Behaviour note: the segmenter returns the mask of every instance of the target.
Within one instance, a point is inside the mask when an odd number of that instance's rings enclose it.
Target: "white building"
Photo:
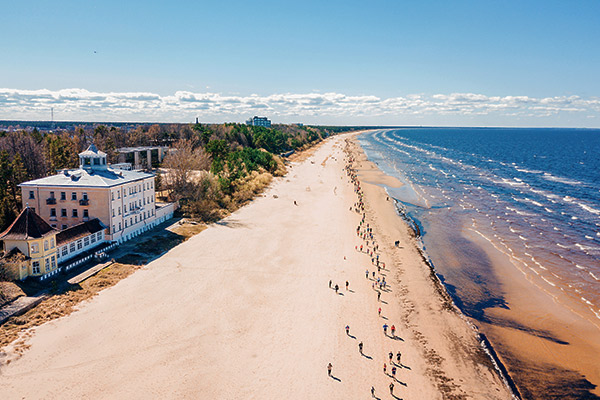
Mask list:
[[[150,173],[111,168],[107,163],[106,153],[99,151],[93,143],[87,150],[79,154],[80,162],[79,169],[65,170],[55,175],[26,182],[20,184],[23,202],[29,206],[54,228],[64,230],[96,218],[106,227],[106,240],[120,242],[131,238],[157,225],[154,180],[154,175]],[[175,207],[173,203],[160,206],[161,220],[172,217]]]
[[[268,128],[271,128],[271,121],[265,117],[261,117],[255,116],[246,121],[247,126],[248,125],[255,126],[260,126]]]

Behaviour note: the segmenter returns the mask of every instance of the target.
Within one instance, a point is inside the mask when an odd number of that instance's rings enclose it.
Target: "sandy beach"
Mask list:
[[[365,203],[366,222],[372,230],[384,268],[379,275],[368,254],[354,249],[367,243],[356,235],[362,215],[350,209],[359,199],[345,169],[345,146],[350,134],[329,138],[305,160],[292,163],[286,176],[276,179],[259,198],[165,254],[124,280],[85,303],[76,312],[38,327],[26,343],[31,347],[20,357],[14,356],[0,368],[0,399],[198,398],[203,399],[341,399],[370,398],[372,386],[378,399],[511,399],[511,395],[478,340],[477,332],[447,298],[419,253],[407,226],[400,221],[382,186],[400,184],[369,163],[356,145],[352,146]],[[383,373],[383,363],[392,375],[387,353],[403,353],[394,378]],[[388,282],[378,302],[373,279],[365,278],[365,269]],[[397,338],[383,332],[382,324],[395,325]],[[327,374],[327,364],[332,363],[332,377]],[[330,280],[340,291],[328,288]],[[362,355],[357,344],[364,343]],[[393,396],[388,387],[394,382]],[[348,336],[343,327],[350,326]]]

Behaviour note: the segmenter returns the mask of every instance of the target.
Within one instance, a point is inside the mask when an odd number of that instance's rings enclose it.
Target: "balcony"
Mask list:
[[[79,204],[83,206],[88,206],[89,204],[89,199],[81,199],[80,201],[79,199]]]
[[[49,205],[55,205],[56,203],[56,198],[50,197],[52,198],[47,198],[46,200],[46,204]]]

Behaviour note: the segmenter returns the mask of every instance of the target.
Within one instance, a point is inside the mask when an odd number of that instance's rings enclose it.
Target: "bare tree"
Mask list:
[[[194,176],[200,171],[208,170],[211,163],[211,157],[200,147],[194,148],[191,141],[183,139],[177,142],[175,146],[176,151],[169,153],[165,158],[162,165],[166,170],[163,176],[164,185],[171,195],[177,199],[184,197],[189,197],[192,191]]]

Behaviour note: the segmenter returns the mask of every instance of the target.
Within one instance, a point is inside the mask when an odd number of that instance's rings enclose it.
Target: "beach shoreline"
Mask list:
[[[456,236],[476,247],[489,260],[496,282],[492,282],[492,292],[498,298],[489,298],[490,302],[477,311],[478,318],[467,317],[488,339],[524,398],[553,398],[557,396],[563,398],[595,398],[599,395],[600,369],[597,362],[597,356],[600,352],[600,337],[595,323],[577,313],[577,304],[569,305],[570,301],[557,290],[553,292],[541,288],[539,281],[541,277],[529,276],[505,254],[493,247],[486,238],[478,235],[476,229],[457,229]],[[452,250],[439,250],[455,246],[456,240],[435,244],[436,257],[444,256],[450,259],[454,257]],[[461,302],[460,298],[453,294],[453,299]],[[458,283],[474,284],[463,280]],[[480,293],[475,295],[486,297]]]
[[[347,173],[346,139],[355,135],[331,136],[301,162],[292,162],[286,176],[275,180],[262,195],[218,223],[211,226],[78,307],[74,313],[35,328],[26,340],[28,349],[8,365],[0,365],[0,394],[2,398],[199,398],[353,398],[369,396],[372,386],[378,398],[481,399],[509,399],[512,395],[492,365],[475,332],[462,315],[440,295],[406,225],[397,223],[399,217],[383,186],[392,181],[369,166],[370,173],[356,164],[358,177],[366,174],[360,189],[364,194],[365,220],[373,230],[374,239],[380,246],[380,260],[387,265],[380,273],[360,245],[370,245],[356,235],[362,216],[350,209],[359,200]],[[386,288],[375,290],[375,277],[365,278],[365,269],[388,282]],[[402,353],[402,362],[388,362],[388,352]],[[382,324],[395,325],[396,333],[382,332]],[[330,377],[325,369],[329,362],[333,365]],[[358,146],[352,150],[357,158],[361,158]],[[389,389],[390,382],[395,385],[393,397]],[[392,367],[399,369],[396,377],[391,374]],[[361,352],[357,349],[358,342],[365,343]],[[327,284],[340,285],[337,292]],[[383,362],[388,363],[386,374],[382,370]]]

